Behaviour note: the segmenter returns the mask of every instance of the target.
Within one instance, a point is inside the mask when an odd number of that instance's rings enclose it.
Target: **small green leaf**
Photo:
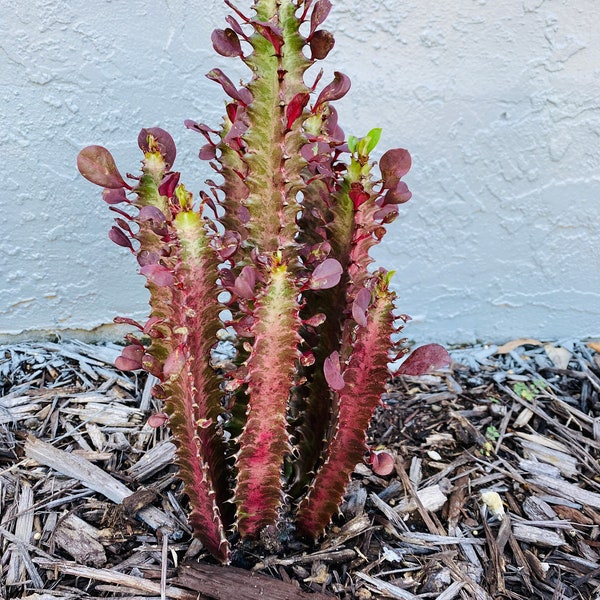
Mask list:
[[[350,135],[349,134],[347,141],[348,147],[351,153],[354,153],[356,150],[358,142],[358,138],[356,136]]]
[[[369,131],[367,135],[363,139],[366,144],[366,150],[365,154],[369,154],[376,146],[381,138],[382,130],[381,128],[374,128]]]
[[[486,428],[485,435],[486,439],[492,442],[496,441],[500,436],[499,432],[495,426],[489,426]]]

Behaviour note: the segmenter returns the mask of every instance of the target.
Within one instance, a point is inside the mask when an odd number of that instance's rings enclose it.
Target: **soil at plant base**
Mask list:
[[[259,545],[238,547],[235,568],[222,568],[211,562],[187,526],[185,498],[172,463],[174,451],[167,428],[151,428],[147,418],[161,409],[150,395],[151,382],[139,375],[119,372],[112,366],[118,346],[43,342],[14,344],[0,349],[0,597],[45,600],[60,598],[247,598],[278,599],[313,598],[490,599],[494,598],[591,599],[600,594],[600,344],[573,340],[544,344],[536,340],[516,340],[511,343],[454,349],[452,367],[439,373],[391,380],[368,436],[370,446],[383,448],[395,458],[393,474],[378,477],[366,462],[357,466],[342,508],[323,540],[312,548],[281,539],[278,531],[269,532]]]

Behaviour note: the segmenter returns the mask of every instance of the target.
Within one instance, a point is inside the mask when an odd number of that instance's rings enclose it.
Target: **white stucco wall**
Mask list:
[[[413,154],[413,169],[407,180],[414,194],[376,254],[379,264],[394,270],[401,309],[415,318],[405,332],[410,338],[446,342],[499,341],[518,336],[545,338],[600,336],[600,6],[596,0],[453,0],[336,0],[326,27],[336,33],[337,46],[324,63],[327,72],[339,69],[352,77],[353,89],[337,106],[345,132],[362,135],[376,125],[385,129],[380,148],[404,146]],[[178,166],[188,187],[197,191],[210,171],[194,157],[202,139],[182,126],[186,117],[217,124],[223,109],[223,91],[202,76],[215,65],[235,74],[235,62],[215,56],[210,43],[211,29],[224,26],[225,7],[220,0],[0,0],[0,155],[4,172],[0,189],[0,334],[36,335],[37,331],[89,330],[111,322],[115,314],[142,317],[146,314],[146,294],[132,256],[106,239],[112,219],[96,188],[82,179],[75,170],[75,155],[85,144],[100,143],[111,149],[122,171],[136,171],[140,159],[135,139],[141,126],[161,126],[172,132],[179,146]]]

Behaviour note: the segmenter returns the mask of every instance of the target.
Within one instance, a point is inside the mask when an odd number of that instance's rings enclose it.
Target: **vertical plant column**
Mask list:
[[[238,513],[238,528],[242,536],[255,537],[264,526],[276,523],[282,499],[282,477],[283,459],[291,451],[287,426],[287,414],[290,389],[293,384],[299,357],[298,345],[300,341],[298,333],[300,324],[296,287],[285,264],[279,263],[278,257],[274,257],[265,289],[256,300],[253,347],[248,360],[248,409],[246,425],[238,440],[239,450],[236,463],[238,477],[235,497]]]
[[[373,412],[381,398],[382,388],[388,376],[390,337],[395,330],[394,325],[393,306],[394,294],[388,290],[389,277],[382,273],[378,278],[375,286],[370,295],[365,325],[359,327],[352,343],[353,349],[348,365],[343,368],[339,363],[339,355],[335,352],[325,365],[327,381],[335,392],[336,402],[336,418],[334,433],[325,450],[325,461],[316,474],[307,494],[300,504],[297,517],[298,531],[314,539],[321,534],[340,504],[354,467],[361,461],[366,450],[365,433]]]

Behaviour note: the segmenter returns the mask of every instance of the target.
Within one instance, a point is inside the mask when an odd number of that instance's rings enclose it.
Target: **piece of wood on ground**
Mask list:
[[[58,449],[49,444],[29,435],[25,443],[25,453],[27,457],[34,460],[38,463],[52,468],[62,474],[79,481],[86,487],[99,493],[118,504],[133,493],[129,488],[101,469],[83,458]],[[174,532],[179,529],[174,519],[168,514],[153,506],[148,506],[137,512],[137,517],[155,530],[161,527],[167,527]]]
[[[287,583],[264,575],[252,573],[246,570],[233,567],[221,567],[204,563],[187,563],[182,565],[173,581],[177,586],[198,592],[202,598],[213,600],[230,600],[236,598],[247,600],[323,600],[332,598],[332,595],[316,592],[312,593],[304,592],[292,583]]]

